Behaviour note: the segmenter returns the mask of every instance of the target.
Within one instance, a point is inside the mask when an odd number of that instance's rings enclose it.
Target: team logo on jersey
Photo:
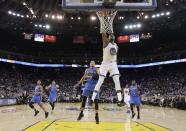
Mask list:
[[[113,56],[117,54],[117,52],[115,48],[111,48],[110,50],[110,54]]]

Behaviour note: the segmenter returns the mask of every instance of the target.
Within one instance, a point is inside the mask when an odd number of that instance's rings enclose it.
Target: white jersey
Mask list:
[[[113,43],[109,43],[104,49],[103,47],[103,63],[110,63],[117,62],[117,57],[118,47],[116,43],[112,44]]]

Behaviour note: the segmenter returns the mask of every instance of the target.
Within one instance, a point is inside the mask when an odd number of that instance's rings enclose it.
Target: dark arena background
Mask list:
[[[103,53],[102,37],[100,33],[100,22],[96,14],[97,5],[94,10],[80,10],[77,8],[66,10],[63,4],[64,0],[0,0],[0,131],[104,131],[186,131],[186,0],[157,0],[157,4],[150,10],[137,9],[131,10],[122,3],[123,9],[117,5],[109,8],[117,8],[118,12],[113,22],[113,28],[116,42],[119,48],[117,61],[120,74],[120,81],[122,93],[122,102],[118,103],[117,93],[115,89],[114,81],[108,75],[100,89],[99,110],[99,124],[95,122],[95,114],[94,103],[92,106],[91,95],[87,101],[84,112],[84,116],[81,121],[76,121],[81,110],[81,105],[83,97],[81,89],[77,84],[90,64],[90,61],[95,61],[97,67],[99,68],[102,61]],[[124,89],[128,84],[130,88],[131,80],[135,80],[140,89],[139,91],[141,103],[140,108],[140,120],[136,116],[132,118],[131,110],[128,109],[124,101]],[[35,116],[30,104],[38,80],[41,80],[41,85],[44,87],[41,95],[45,112],[36,104],[33,106],[39,111],[39,115]],[[50,92],[47,88],[51,84],[53,80],[59,85],[55,107],[53,111],[48,101]],[[124,2],[134,5],[135,2],[148,4],[153,0],[124,0]],[[66,0],[67,4],[74,1],[80,1],[80,3],[96,2],[93,0]],[[46,112],[49,112],[49,116],[45,119]],[[136,112],[135,106],[134,111]]]

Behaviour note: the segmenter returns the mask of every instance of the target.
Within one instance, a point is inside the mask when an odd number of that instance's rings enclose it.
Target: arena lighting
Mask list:
[[[50,25],[47,24],[46,27],[46,29],[50,29]]]
[[[123,27],[126,29],[138,29],[142,27],[142,26],[139,22],[138,24],[134,24],[126,25]]]
[[[10,11],[8,11],[8,14],[12,14],[12,12]]]
[[[82,17],[77,17],[78,20],[82,19],[80,18]]]
[[[53,14],[51,18],[54,19],[55,19],[55,16]]]
[[[57,18],[58,19],[60,20],[64,18],[60,15],[58,15]]]
[[[137,24],[137,28],[141,28],[142,25],[141,24]]]
[[[156,14],[156,17],[160,17],[160,14]]]
[[[26,2],[23,2],[23,5],[26,6],[27,5]]]
[[[146,14],[144,18],[147,19],[150,17],[147,15]]]
[[[45,67],[56,68],[62,67],[66,68],[70,67],[71,68],[88,67],[88,65],[70,64],[72,65],[66,64],[39,64],[27,62],[22,61],[12,60],[8,59],[0,58],[0,62],[2,62],[14,64],[29,66],[36,67],[40,67],[47,68]],[[161,65],[165,65],[179,63],[186,63],[186,58],[184,59],[171,60],[167,61],[157,62],[142,64],[132,65],[118,65],[119,68],[138,68],[149,67]],[[100,67],[100,65],[96,65],[96,67]]]
[[[129,25],[129,29],[132,29],[133,27],[133,25]]]
[[[125,28],[126,29],[130,28],[126,25]]]
[[[166,12],[166,15],[170,15],[170,12]]]
[[[133,25],[133,28],[136,28],[137,26],[138,25]]]
[[[156,16],[157,15],[152,15],[152,18],[155,18]]]
[[[120,20],[125,18],[122,16],[119,17]]]
[[[161,16],[164,16],[165,14],[166,13],[161,13]]]
[[[94,20],[95,22],[96,18],[95,16],[91,16],[90,18],[93,22]]]
[[[140,16],[137,16],[137,19],[140,19]]]
[[[50,16],[47,14],[45,14],[45,17],[48,18]]]

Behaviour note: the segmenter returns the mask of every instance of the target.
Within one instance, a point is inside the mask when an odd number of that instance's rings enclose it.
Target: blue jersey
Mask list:
[[[53,96],[57,96],[57,89],[56,85],[50,85],[50,95]]]
[[[87,82],[90,82],[95,81],[97,80],[93,80],[92,77],[96,75],[97,75],[97,71],[96,67],[91,67],[87,69],[86,72],[87,77],[88,75]]]
[[[95,67],[91,67],[87,69],[85,73],[86,73],[87,77],[88,75],[87,81],[85,85],[84,90],[86,90],[93,91],[97,82],[97,80],[94,80],[92,77],[96,75],[97,75],[97,69]]]
[[[133,85],[131,85],[130,88],[130,96],[133,97],[139,97],[137,84]]]
[[[34,95],[39,96],[37,95],[41,95],[41,92],[38,85],[35,87],[35,91]]]
[[[35,90],[33,98],[32,96],[31,102],[39,104],[41,104],[42,100],[41,91],[38,85],[35,87]]]

